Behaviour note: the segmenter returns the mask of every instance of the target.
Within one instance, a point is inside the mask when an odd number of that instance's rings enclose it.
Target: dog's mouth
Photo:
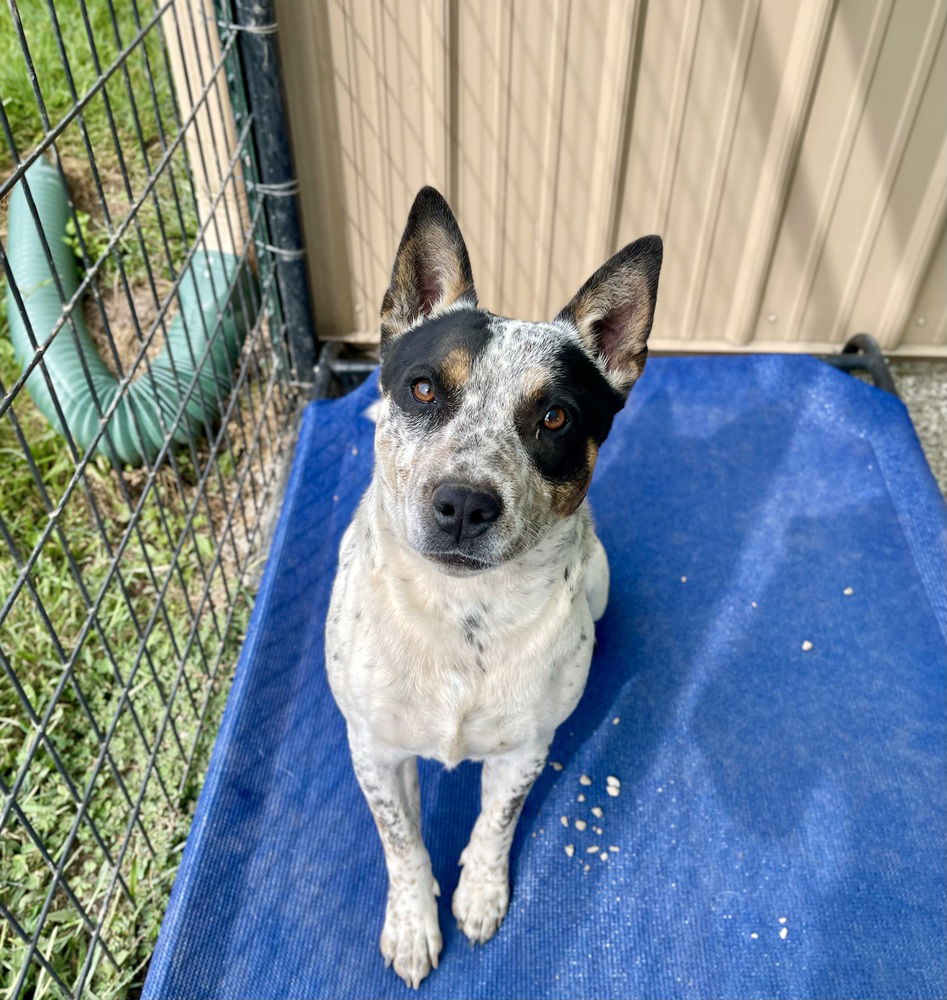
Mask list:
[[[424,557],[450,572],[469,573],[482,572],[494,568],[496,564],[492,562],[455,550],[450,551],[426,551],[420,552]]]

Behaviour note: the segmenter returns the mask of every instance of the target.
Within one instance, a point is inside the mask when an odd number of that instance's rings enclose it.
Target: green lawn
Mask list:
[[[99,951],[88,981],[89,996],[104,997],[136,995],[175,873],[253,598],[238,576],[248,548],[239,515],[231,533],[224,526],[234,499],[234,470],[252,456],[223,451],[213,459],[207,442],[177,451],[149,488],[143,470],[116,470],[97,458],[67,497],[75,466],[70,450],[22,392],[0,422],[0,515],[10,538],[0,545],[0,605],[10,596],[20,575],[19,561],[29,558],[48,527],[50,510],[62,504],[58,522],[0,627],[0,774],[3,791],[22,779],[15,806],[0,833],[0,901],[31,935],[53,884],[49,864],[33,841],[40,840],[69,883],[53,891],[37,949],[72,989],[87,957],[90,933],[69,894],[80,904],[110,950],[112,961]],[[106,86],[56,141],[79,209],[80,230],[68,236],[84,266],[93,263],[153,171],[177,127],[175,104],[157,28]],[[101,292],[115,302],[123,275],[138,297],[149,298],[152,280],[166,283],[183,259],[197,228],[183,145],[176,153],[115,254],[102,264],[97,280]],[[46,131],[11,17],[6,9],[0,17],[0,95],[20,156],[26,156]],[[16,0],[50,123],[55,125],[74,103],[46,0]],[[86,94],[98,76],[79,2],[56,0],[55,7],[76,93]],[[116,39],[107,0],[86,0],[100,67],[108,67],[139,30],[133,0],[114,0],[121,42]],[[0,917],[0,982],[15,986],[29,946]],[[0,298],[0,397],[19,376]],[[52,977],[33,962],[22,996],[61,996]],[[111,222],[100,202],[86,144],[92,147]],[[14,158],[0,139],[0,180],[10,176]],[[137,0],[141,23],[154,16],[150,3]],[[42,717],[49,720],[23,777]],[[104,590],[101,607],[90,627],[89,605]],[[117,863],[123,884],[109,895],[109,883]],[[144,788],[138,822],[128,827],[134,804]],[[121,548],[117,575],[110,576],[110,565]],[[80,801],[88,804],[74,834]],[[28,443],[33,468],[24,453],[21,436]],[[205,587],[211,599],[198,608]],[[146,782],[150,756],[157,762]],[[183,207],[178,212],[172,179]]]

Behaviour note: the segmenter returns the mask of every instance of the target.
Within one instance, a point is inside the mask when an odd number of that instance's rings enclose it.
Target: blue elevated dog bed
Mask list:
[[[653,359],[602,450],[590,499],[612,567],[612,589],[584,699],[556,737],[548,767],[528,799],[512,850],[513,890],[510,912],[495,939],[471,949],[449,915],[458,862],[477,810],[479,767],[422,767],[423,823],[441,895],[442,963],[420,987],[433,998],[943,998],[945,991],[945,629],[945,509],[901,402],[809,357]],[[362,414],[378,389],[375,377],[347,397],[307,408],[284,506],[225,716],[146,984],[145,1000],[406,997],[409,992],[377,952],[387,886],[381,848],[348,760],[343,724],[323,676],[323,625],[340,537],[371,474],[373,426]],[[608,774],[621,779],[620,796],[605,794]]]

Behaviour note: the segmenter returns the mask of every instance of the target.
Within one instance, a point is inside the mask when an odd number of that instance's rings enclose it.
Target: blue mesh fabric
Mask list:
[[[612,566],[612,589],[584,699],[557,736],[551,755],[564,769],[547,768],[528,799],[512,850],[513,896],[507,920],[488,946],[470,948],[448,911],[460,854],[476,814],[479,768],[421,766],[425,835],[441,887],[442,962],[420,989],[433,998],[942,998],[945,990],[945,509],[901,402],[809,358],[653,359],[603,449],[590,499]],[[380,844],[350,768],[342,722],[323,676],[323,624],[340,537],[371,474],[373,426],[361,413],[378,391],[374,377],[348,398],[307,408],[281,518],[209,772],[146,984],[145,1000],[405,997],[408,991],[377,953],[386,883]],[[604,860],[586,850],[594,842],[619,847]],[[609,773],[622,779],[618,798],[604,792]]]

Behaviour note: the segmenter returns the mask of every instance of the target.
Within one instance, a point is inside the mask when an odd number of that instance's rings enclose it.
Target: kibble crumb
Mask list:
[[[558,772],[563,770],[563,764],[557,761],[553,761],[549,764],[554,770]]]
[[[608,795],[612,797],[617,797],[620,793],[620,786],[608,786],[606,789]]]
[[[680,578],[682,583],[686,583],[688,578],[686,577],[688,576],[681,576],[681,578]]]
[[[588,874],[589,870],[590,870],[590,866],[589,864],[585,864],[583,869],[584,873],[584,874]]]
[[[564,848],[566,855],[571,858],[574,854],[574,849],[575,851],[574,845],[570,844],[566,844]]]
[[[754,940],[758,939],[758,933],[754,932],[750,933],[750,938]]]
[[[587,825],[586,821],[580,819],[576,819],[574,823],[575,828],[580,831],[585,831]]]
[[[756,601],[752,601],[754,602],[751,602],[751,607],[756,608],[758,606]]]
[[[606,779],[606,784],[610,786],[620,786],[621,782],[618,778],[612,775],[608,775]]]
[[[609,856],[607,852],[603,851],[600,855],[600,860],[603,861],[607,861]]]
[[[787,927],[782,927],[779,932],[779,937],[784,941],[788,936],[789,931]]]
[[[577,801],[581,803],[585,802],[586,801],[586,797],[584,794],[580,793],[577,797]]]
[[[599,845],[591,845],[585,850],[589,854],[593,854],[599,851]]]
[[[783,916],[778,918],[778,922],[781,924],[786,924],[787,922],[787,917]]]
[[[564,828],[569,826],[569,821],[568,816],[563,815],[559,818]]]
[[[580,776],[579,781],[581,785],[586,786],[590,786],[592,783],[592,779],[588,775],[584,774]]]
[[[603,832],[602,828],[600,827],[594,826],[592,829],[596,835],[601,836]]]
[[[617,725],[621,722],[620,717],[617,716],[613,718],[612,723],[613,725]]]
[[[854,589],[850,586],[843,589],[843,595],[850,596],[854,594]]]
[[[596,806],[591,809],[592,814],[598,818],[603,818],[603,812],[602,807]]]
[[[813,647],[813,643],[808,640],[804,640],[801,645],[802,651],[810,651]]]
[[[619,847],[616,845],[610,845],[609,847],[609,851],[615,853],[619,852]]]
[[[353,456],[357,456],[358,454],[358,448],[353,446],[352,451],[353,452],[351,452]]]

